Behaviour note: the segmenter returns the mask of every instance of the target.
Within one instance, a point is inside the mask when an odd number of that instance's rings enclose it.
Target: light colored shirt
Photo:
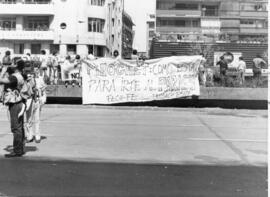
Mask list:
[[[262,63],[265,64],[267,63],[261,58],[255,58],[254,57],[253,62],[255,66],[255,67],[260,68],[263,66],[261,65]]]
[[[242,60],[239,61],[238,69],[241,70],[245,70],[246,68],[246,63]]]

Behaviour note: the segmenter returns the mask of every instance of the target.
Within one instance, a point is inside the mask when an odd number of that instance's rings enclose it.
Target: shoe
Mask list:
[[[5,158],[11,158],[22,157],[24,154],[25,153],[19,154],[13,152],[9,154],[5,154]]]

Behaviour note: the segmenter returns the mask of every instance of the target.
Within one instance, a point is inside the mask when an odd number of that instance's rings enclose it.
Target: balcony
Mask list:
[[[51,4],[30,3],[32,4],[28,3],[22,4],[24,3],[6,4],[0,3],[0,15],[54,15],[54,4],[50,3]]]
[[[234,11],[224,10],[220,10],[219,13],[220,18],[239,18],[240,12],[238,11]]]
[[[105,33],[89,32],[88,32],[84,34],[73,34],[68,32],[66,33],[59,33],[54,35],[54,44],[60,44],[58,43],[67,44],[76,44],[91,45],[95,45],[106,46],[106,40]]]
[[[260,28],[252,27],[254,28],[250,27],[240,27],[240,33],[243,34],[268,34],[268,28]]]
[[[170,27],[164,26],[166,27],[157,27],[157,32],[169,33],[173,32],[174,33],[191,33],[189,32],[196,33],[201,33],[201,28],[199,27]]]
[[[246,18],[268,18],[268,12],[266,11],[241,11],[240,14],[241,17]]]
[[[157,14],[156,12],[157,17],[190,17],[188,18],[195,17],[200,17],[201,15],[201,11],[199,10],[157,10]]]
[[[0,40],[53,40],[54,38],[54,34],[52,30],[46,31],[17,31],[19,30],[10,31],[0,30]]]
[[[239,27],[238,28],[230,27],[222,27],[221,30],[222,33],[235,34],[239,34],[239,30],[240,32]]]

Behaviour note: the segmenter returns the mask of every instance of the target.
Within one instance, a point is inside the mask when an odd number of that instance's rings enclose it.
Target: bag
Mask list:
[[[33,93],[33,90],[31,84],[24,80],[21,74],[17,73],[13,74],[17,79],[17,83],[18,83],[17,87],[15,90],[7,89],[4,93],[3,99],[3,103],[7,105],[10,104],[18,103],[28,99],[32,97]]]

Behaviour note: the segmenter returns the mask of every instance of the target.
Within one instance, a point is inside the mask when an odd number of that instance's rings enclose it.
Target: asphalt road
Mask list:
[[[203,196],[207,197],[232,196],[267,196],[267,111],[203,109],[145,108],[61,106],[50,105],[45,108],[42,115],[42,127],[43,139],[41,144],[28,144],[26,157],[18,159],[6,159],[2,156],[11,150],[12,136],[9,132],[9,126],[5,109],[0,109],[0,196],[120,196]]]

